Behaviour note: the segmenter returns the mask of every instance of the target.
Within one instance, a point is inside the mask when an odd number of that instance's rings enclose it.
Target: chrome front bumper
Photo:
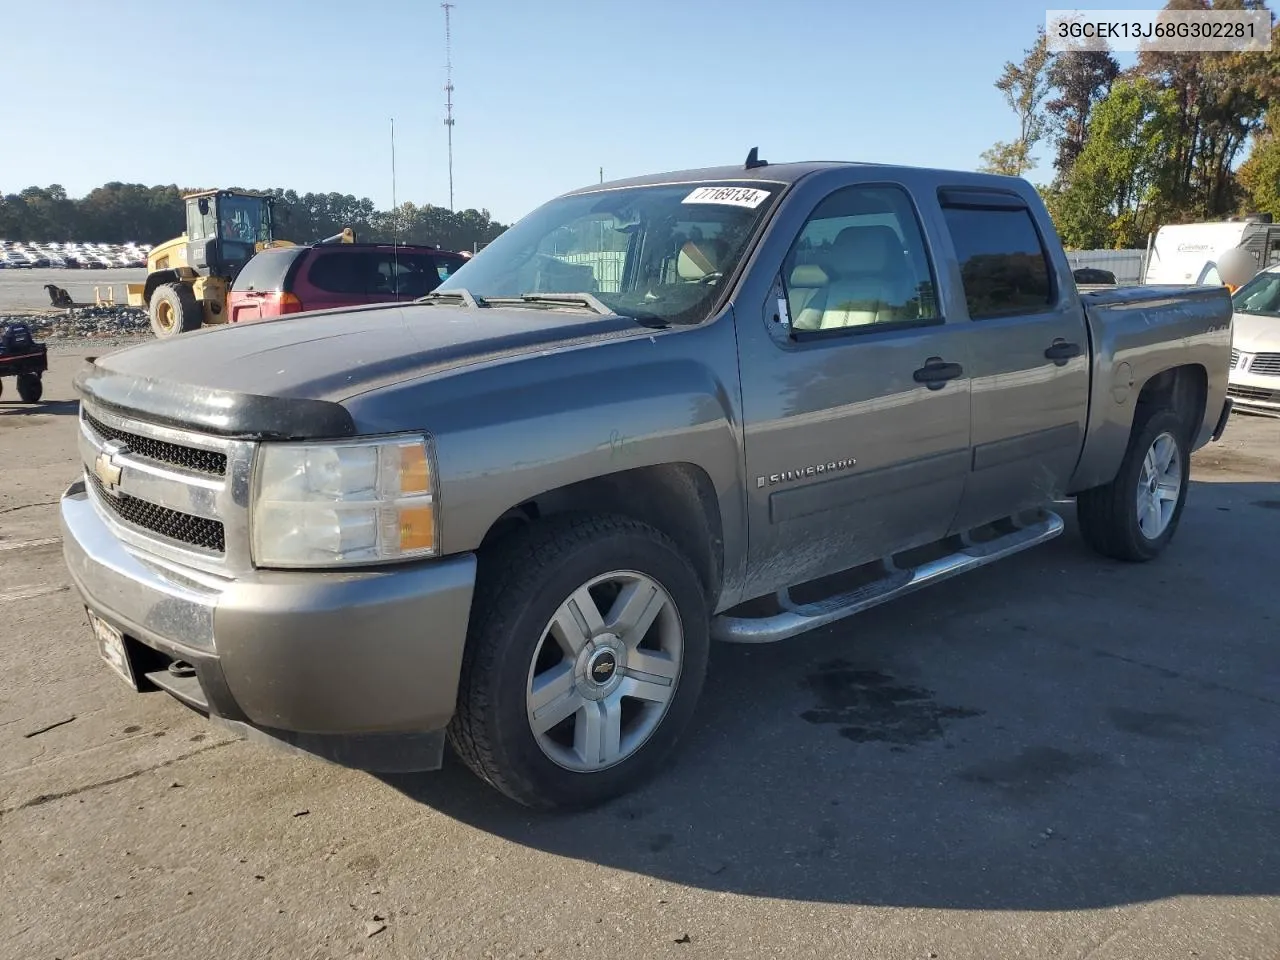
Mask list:
[[[326,757],[333,751],[310,748],[302,739],[335,738],[350,741],[336,750],[352,766],[367,766],[353,758],[350,743],[363,737],[439,734],[452,718],[477,564],[474,555],[368,571],[256,571],[250,578],[224,579],[163,560],[123,543],[102,518],[83,482],[76,482],[62,495],[61,510],[66,565],[88,608],[137,643],[168,658],[193,664],[196,678],[181,689],[156,681],[176,696],[214,716],[253,728]]]

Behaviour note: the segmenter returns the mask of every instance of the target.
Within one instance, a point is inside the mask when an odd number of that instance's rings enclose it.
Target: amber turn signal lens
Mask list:
[[[429,470],[425,448],[421,443],[401,445],[400,482],[401,495],[430,493],[430,483]]]
[[[426,550],[434,547],[434,514],[432,505],[410,507],[401,507],[398,512],[401,551]]]

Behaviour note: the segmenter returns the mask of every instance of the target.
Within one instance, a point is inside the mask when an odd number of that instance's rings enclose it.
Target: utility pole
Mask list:
[[[449,209],[451,213],[454,209],[453,165],[452,146],[452,130],[454,125],[452,96],[454,89],[452,81],[451,54],[451,35],[450,12],[455,5],[447,0],[441,4],[445,17],[446,67],[446,83],[444,89],[446,93],[446,114],[444,122],[447,129],[448,147]]]

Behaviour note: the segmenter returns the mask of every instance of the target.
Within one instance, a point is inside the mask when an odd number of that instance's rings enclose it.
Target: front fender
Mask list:
[[[439,482],[442,550],[448,555],[477,549],[493,524],[508,510],[542,494],[583,481],[646,466],[687,463],[706,471],[717,496],[724,539],[725,585],[734,583],[746,553],[745,502],[736,340],[731,312],[699,327],[639,332],[634,336],[475,365],[351,398],[345,402],[361,433],[421,428],[434,437]]]

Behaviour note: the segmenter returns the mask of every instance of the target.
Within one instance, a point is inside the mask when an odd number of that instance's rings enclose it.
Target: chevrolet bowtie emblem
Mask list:
[[[93,467],[94,473],[107,492],[115,494],[122,477],[122,467],[115,462],[114,458],[116,454],[124,452],[128,449],[117,443],[112,443],[95,458]]]

